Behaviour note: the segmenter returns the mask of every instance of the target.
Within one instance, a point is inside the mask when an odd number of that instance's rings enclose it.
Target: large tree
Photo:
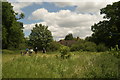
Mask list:
[[[24,14],[23,13],[19,16],[17,12],[16,14],[13,9],[13,6],[11,6],[11,3],[6,2],[2,2],[2,48],[6,48],[4,49],[11,48],[18,48],[21,43],[23,42],[24,38],[23,29],[22,31],[23,27],[23,23],[22,23],[16,20],[18,20],[24,18]],[[19,17],[17,17],[18,15]]]
[[[73,36],[72,33],[70,33],[65,36],[65,40],[73,40]]]
[[[100,13],[103,14],[105,14],[103,18],[107,20],[100,21],[99,23],[93,25],[91,28],[93,32],[92,37],[90,38],[88,38],[98,44],[100,43],[104,43],[105,44],[109,47],[113,47],[119,43],[120,39],[120,1],[118,2],[116,2],[111,5],[108,5],[104,8],[102,8]]]
[[[53,42],[53,38],[51,33],[48,29],[48,26],[45,26],[41,24],[38,25],[37,23],[33,29],[32,31],[31,29],[31,33],[29,37],[30,38],[30,42],[31,46],[36,47],[38,47],[39,50],[42,50],[44,47],[46,49],[49,45],[52,40]]]

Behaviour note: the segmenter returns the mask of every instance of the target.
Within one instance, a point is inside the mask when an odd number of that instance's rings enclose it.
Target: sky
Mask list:
[[[100,15],[100,9],[106,7],[107,4],[111,4],[114,2],[120,1],[118,0],[86,0],[82,1],[78,0],[64,0],[64,2],[59,0],[50,0],[52,1],[44,0],[8,0],[12,5],[15,12],[19,13],[23,13],[25,14],[25,18],[19,21],[23,22],[24,26],[24,32],[26,37],[28,37],[30,35],[31,31],[35,25],[36,24],[40,24],[40,23],[44,25],[48,26],[48,28],[52,33],[54,40],[58,40],[57,41],[64,38],[67,34],[72,33],[74,37],[79,37],[83,39],[88,36],[91,36],[92,32],[91,30],[91,26],[98,22],[103,20],[104,13],[103,15]]]

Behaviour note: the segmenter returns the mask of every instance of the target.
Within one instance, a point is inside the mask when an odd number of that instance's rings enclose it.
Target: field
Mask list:
[[[18,50],[13,53],[12,51],[7,51],[7,50],[3,52],[2,59],[3,63],[2,68],[2,77],[5,78],[117,78],[119,77],[118,70],[118,62],[120,61],[119,58],[116,57],[110,54],[110,52],[70,52],[69,54],[71,55],[70,58],[66,59],[61,59],[60,54],[59,52],[49,52],[45,54],[39,52],[37,55],[33,54],[31,55],[33,56],[24,55],[26,56],[21,56]],[[7,52],[9,53],[6,53]]]

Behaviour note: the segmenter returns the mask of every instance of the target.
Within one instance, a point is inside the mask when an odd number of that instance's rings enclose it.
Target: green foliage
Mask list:
[[[32,31],[31,29],[31,33],[29,37],[30,38],[30,42],[31,46],[36,47],[37,45],[38,49],[42,50],[40,49],[43,49],[43,47],[46,48],[51,44],[49,43],[53,41],[53,38],[51,33],[48,29],[48,26],[45,26],[41,24],[38,25],[37,23],[33,29]]]
[[[92,41],[98,44],[100,43],[104,43],[106,46],[111,47],[115,47],[115,45],[117,45],[120,39],[120,26],[119,28],[120,22],[120,14],[119,16],[120,8],[120,1],[118,2],[116,2],[111,5],[108,5],[104,8],[102,8],[100,13],[103,14],[105,14],[103,18],[108,19],[106,20],[98,22],[100,23],[94,24],[91,28],[91,29],[93,32],[92,36],[93,37],[89,38],[91,42]]]
[[[112,50],[108,52],[110,54],[114,56],[119,59],[120,59],[120,51]]]
[[[2,48],[4,49],[13,48],[18,48],[19,46],[23,41],[24,37],[23,30],[22,31],[23,27],[23,23],[17,21],[16,15],[14,11],[13,10],[13,6],[11,6],[11,3],[6,2],[2,2],[2,30],[3,28],[2,35],[2,46],[3,44]]]
[[[26,16],[22,13],[21,12],[19,20],[20,19],[22,19]]]
[[[7,36],[6,38],[7,34],[7,29],[4,27],[2,27],[2,43],[5,43],[1,45],[3,46],[1,47],[5,48],[7,45]]]
[[[18,46],[21,46],[17,49],[23,50],[24,48],[24,50],[29,47],[25,42],[23,43],[22,43]]]
[[[61,45],[60,50],[61,55],[65,55],[70,51],[69,47],[65,46],[62,46]]]
[[[97,51],[99,52],[103,52],[108,50],[108,49],[105,45],[101,43],[102,44],[97,45]]]
[[[118,58],[120,58],[120,48],[119,50],[118,45],[117,45],[113,48],[112,46],[110,50],[109,49],[109,54],[110,54]]]
[[[70,54],[74,54],[76,55],[72,55],[71,58],[67,59],[56,58],[56,56],[54,55],[60,54],[56,52],[55,54],[41,54],[29,56],[20,56],[20,54],[12,54],[14,55],[8,54],[3,54],[2,61],[3,59],[2,68],[2,77],[5,78],[108,78],[113,79],[111,78],[119,78],[119,58],[117,58],[112,55],[109,54],[112,52],[97,52],[99,53],[93,52],[73,52]],[[17,51],[16,53],[18,53]],[[118,79],[114,79],[116,80]]]
[[[2,50],[2,53],[5,54],[14,54],[14,51],[8,50]]]
[[[70,50],[73,51],[90,51],[95,52],[96,50],[96,44],[95,43],[82,40],[79,40],[78,42],[72,45]]]
[[[84,47],[84,45],[82,44],[73,44],[70,49],[72,51],[83,51]]]
[[[73,40],[73,36],[71,32],[70,34],[69,34],[65,36],[65,40]]]
[[[73,44],[70,49],[70,51],[83,51],[84,45],[82,44],[77,45],[79,44]]]
[[[96,44],[92,42],[85,42],[84,45],[84,51],[90,51],[95,52],[96,50]]]
[[[50,44],[47,49],[49,50],[47,51],[58,51],[62,45],[59,43],[55,41],[51,41],[53,42],[50,42]]]
[[[90,38],[91,40],[92,41],[96,43],[97,44],[103,43],[109,47],[109,46],[113,46],[116,40],[113,40],[111,35],[110,34],[110,27],[112,26],[109,25],[109,21],[101,21],[98,23],[93,25],[92,28],[91,28],[94,33],[92,34],[92,38]],[[106,30],[106,28],[107,28],[107,29]]]
[[[21,50],[17,50],[15,49],[13,50],[3,49],[2,52],[3,55],[7,54],[11,54],[9,55],[14,54],[18,54],[16,55],[20,54]]]

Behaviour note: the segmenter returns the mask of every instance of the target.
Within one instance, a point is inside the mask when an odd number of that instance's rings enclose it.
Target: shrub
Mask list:
[[[111,46],[110,51],[119,51],[120,49],[119,50],[118,45],[114,46],[116,47],[112,47]]]
[[[49,48],[48,46],[47,50],[52,51],[58,51],[62,45],[59,43],[55,41],[53,41],[52,43],[51,41]]]
[[[108,53],[114,56],[119,59],[120,57],[120,51],[109,51]]]
[[[72,51],[93,51],[91,52],[96,51],[96,44],[92,42],[84,41],[78,41],[78,42],[72,45],[70,49]]]
[[[84,45],[84,51],[90,51],[95,52],[96,50],[96,44],[92,42],[85,42]]]
[[[65,46],[62,46],[61,45],[60,50],[61,55],[65,55],[70,51],[69,47]]]
[[[102,44],[97,45],[97,51],[99,52],[103,52],[108,50],[108,49],[105,45],[101,43]]]
[[[117,44],[114,48],[112,47],[110,48],[109,53],[114,56],[118,58],[120,58],[120,48],[119,50],[118,46]]]
[[[70,49],[70,51],[81,51],[79,50],[83,51],[84,47],[84,45],[82,44],[73,44]]]

